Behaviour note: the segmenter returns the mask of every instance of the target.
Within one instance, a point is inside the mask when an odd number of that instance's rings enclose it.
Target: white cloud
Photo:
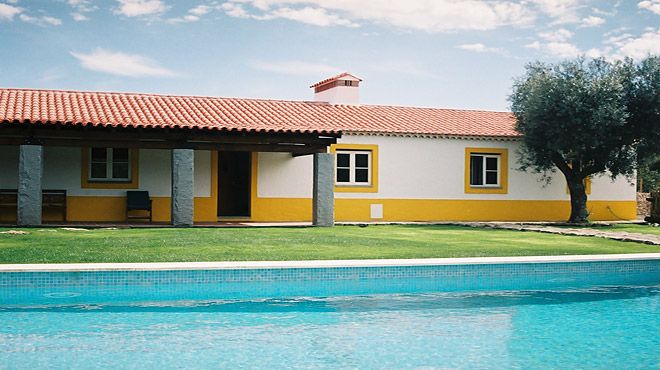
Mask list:
[[[550,42],[564,42],[572,38],[574,34],[570,31],[562,28],[554,31],[544,32],[539,33],[538,36],[543,39]]]
[[[538,41],[533,41],[535,42],[530,43],[524,46],[527,48],[535,49],[537,50],[541,49],[542,44]]]
[[[470,44],[462,44],[456,47],[464,50],[471,51],[481,53],[489,52],[494,53],[502,53],[503,49],[497,48],[488,47],[482,43],[472,43]]]
[[[81,21],[86,21],[90,19],[82,13],[73,12],[75,13],[71,13],[72,18],[76,21],[80,22]]]
[[[188,10],[188,14],[180,17],[172,18],[168,19],[167,22],[172,23],[195,22],[201,19],[202,16],[210,12],[213,9],[209,6],[205,5],[199,5],[195,7]]]
[[[612,11],[607,11],[597,8],[592,8],[592,12],[597,15],[611,17],[615,15],[616,15],[616,9],[610,10]]]
[[[579,21],[579,18],[577,12],[579,5],[579,0],[533,0],[531,1],[545,14],[554,19],[554,23],[575,23]]]
[[[342,18],[335,14],[329,14],[324,8],[319,8],[305,7],[300,9],[296,9],[285,7],[274,10],[271,14],[274,18],[282,18],[297,21],[308,24],[325,27],[330,26],[340,26],[357,27],[358,25],[346,19]]]
[[[654,13],[660,15],[660,0],[644,0],[646,1],[642,1],[637,4],[639,8],[644,9],[645,9]]]
[[[14,16],[21,13],[22,9],[11,5],[0,3],[0,21],[7,20],[12,20]]]
[[[58,26],[62,24],[61,20],[57,18],[49,16],[34,17],[24,14],[20,14],[18,18],[24,22],[34,24],[40,26]]]
[[[117,0],[119,3],[119,7],[116,11],[116,13],[124,15],[128,17],[136,17],[141,16],[154,15],[162,13],[168,10],[170,8],[160,0]]]
[[[244,9],[242,5],[228,2],[221,5],[220,9],[224,10],[227,15],[236,18],[251,18],[252,16]]]
[[[610,54],[611,48],[607,47],[608,48],[600,49],[596,48],[592,48],[588,50],[584,53],[586,57],[593,58],[608,57],[609,52]]]
[[[111,51],[100,48],[98,48],[89,53],[72,52],[70,54],[80,61],[83,68],[98,72],[102,72],[115,75],[133,77],[164,77],[175,76],[174,72],[161,66],[154,61],[144,56]]]
[[[595,27],[603,24],[606,22],[604,18],[599,17],[595,16],[589,16],[585,18],[582,18],[581,23],[581,27]]]
[[[339,68],[330,65],[319,63],[312,63],[293,60],[295,61],[253,61],[249,63],[251,67],[259,70],[284,74],[291,75],[307,76],[330,75],[342,72]]]
[[[86,14],[94,11],[98,8],[91,4],[89,0],[67,0],[68,5],[72,7],[74,11],[70,14],[74,20],[78,22],[85,21],[89,20],[89,18]]]
[[[546,54],[561,58],[572,58],[578,56],[582,51],[574,45],[568,41],[573,37],[574,33],[566,29],[561,28],[557,30],[539,33],[538,35],[544,42],[535,41],[524,46],[527,48],[539,50]]]
[[[206,5],[199,5],[189,10],[189,14],[190,13],[194,15],[201,16],[206,14],[210,12],[212,8]]]
[[[323,0],[231,0],[221,5],[227,16],[265,20],[280,18],[285,18],[316,25],[337,25],[354,26],[362,21],[388,25],[399,28],[432,32],[448,32],[464,30],[490,30],[505,26],[515,26],[530,25],[536,14],[527,4],[506,0],[495,0],[486,2],[474,0],[418,0],[396,1],[368,0],[343,0],[339,1]]]
[[[548,53],[557,57],[562,58],[572,58],[576,57],[581,54],[580,50],[574,45],[570,43],[564,42],[551,42],[544,45],[544,50]]]
[[[619,58],[630,57],[634,59],[641,59],[651,54],[660,55],[660,29],[655,30],[646,32],[637,38],[633,37],[624,38],[620,38],[616,40],[611,40],[614,45],[619,48],[613,56],[615,58]]]

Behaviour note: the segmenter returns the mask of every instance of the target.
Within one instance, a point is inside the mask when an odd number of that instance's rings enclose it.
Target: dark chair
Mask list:
[[[127,196],[126,219],[127,221],[131,219],[148,219],[151,224],[152,221],[152,201],[149,196],[149,191],[127,191]],[[131,216],[130,213],[132,211],[148,211],[148,216],[139,215],[135,215]]]

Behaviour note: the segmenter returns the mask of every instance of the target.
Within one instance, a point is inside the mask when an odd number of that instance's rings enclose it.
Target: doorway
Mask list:
[[[218,217],[250,217],[251,179],[251,152],[222,151],[218,151]]]

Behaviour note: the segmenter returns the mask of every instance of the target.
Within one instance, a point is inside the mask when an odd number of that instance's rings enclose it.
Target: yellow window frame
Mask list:
[[[334,192],[341,192],[368,193],[374,193],[378,192],[378,145],[372,144],[332,144],[330,147],[330,153],[335,155],[337,150],[358,151],[371,151],[371,181],[369,185],[360,186],[352,185],[336,185],[336,169],[333,173],[333,181],[335,181]]]
[[[508,194],[508,149],[504,148],[476,148],[472,147],[470,148],[465,148],[464,188],[465,193],[472,194]],[[500,155],[500,170],[499,179],[500,185],[495,187],[473,187],[470,183],[470,159],[472,154]]]
[[[139,188],[139,149],[130,149],[131,163],[131,181],[127,182],[97,181],[89,181],[89,174],[90,147],[82,148],[81,175],[81,188],[100,189],[135,189]]]

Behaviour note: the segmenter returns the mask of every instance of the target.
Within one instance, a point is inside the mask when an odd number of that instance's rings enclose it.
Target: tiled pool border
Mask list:
[[[660,253],[638,253],[636,254],[577,255],[553,256],[488,257],[450,258],[396,259],[346,260],[313,260],[291,261],[241,261],[219,262],[176,262],[154,263],[91,263],[69,264],[0,264],[0,272],[62,272],[95,271],[136,271],[185,270],[210,270],[271,269],[280,269],[362,267],[426,266],[461,265],[539,263],[555,263],[617,261],[660,260]]]
[[[460,258],[400,260],[366,260],[227,262],[120,264],[7,265],[0,265],[0,310],[7,305],[58,304],[83,304],[105,302],[239,299],[251,299],[289,297],[313,297],[351,295],[500,290],[533,290],[581,288],[588,286],[621,285],[660,285],[660,254],[643,254],[573,256]]]

